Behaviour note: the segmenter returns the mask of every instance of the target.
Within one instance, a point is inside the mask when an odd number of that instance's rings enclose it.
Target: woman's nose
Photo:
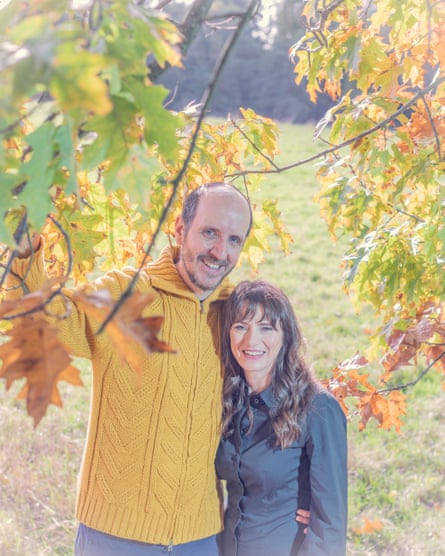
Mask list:
[[[244,338],[245,342],[249,345],[254,345],[258,340],[258,330],[254,327],[249,327],[247,330]]]

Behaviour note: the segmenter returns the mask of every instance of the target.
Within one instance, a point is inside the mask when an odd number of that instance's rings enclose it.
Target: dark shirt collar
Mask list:
[[[250,401],[249,399],[251,407],[253,405],[252,400],[255,398],[260,398],[269,409],[272,407],[274,398],[273,397],[272,390],[272,386],[269,386],[267,389],[260,393],[250,393],[249,395]]]

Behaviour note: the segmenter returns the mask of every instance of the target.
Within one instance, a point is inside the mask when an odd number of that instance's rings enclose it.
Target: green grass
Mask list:
[[[408,391],[407,413],[401,433],[380,430],[371,422],[364,432],[358,432],[358,419],[352,418],[349,425],[350,520],[348,556],[424,556],[445,554],[445,446],[443,435],[445,420],[444,395],[438,373],[430,372],[416,387]],[[76,388],[66,385],[63,389],[64,409],[52,408],[35,431],[21,403],[13,401],[15,392],[0,392],[0,556],[24,556],[71,555],[75,531],[73,516],[76,484],[88,416],[89,365],[81,362],[86,388]],[[308,344],[308,357],[322,377],[341,361],[366,347],[367,339],[364,331],[378,325],[369,307],[357,313],[342,287],[340,262],[346,242],[331,243],[325,223],[320,219],[317,206],[312,200],[317,190],[314,165],[308,165],[289,172],[268,177],[255,199],[276,198],[283,213],[283,218],[294,239],[291,253],[285,258],[272,237],[273,250],[260,268],[259,276],[275,283],[284,289],[292,301]],[[311,127],[283,125],[280,161],[286,163],[305,158],[319,149],[311,140]],[[381,529],[371,534],[363,531],[365,520],[381,523]],[[235,271],[234,280],[253,277],[249,269],[243,266]],[[401,380],[412,378],[416,373],[414,369],[401,372]]]

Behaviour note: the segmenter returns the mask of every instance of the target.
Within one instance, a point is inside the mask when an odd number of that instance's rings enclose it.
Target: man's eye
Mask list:
[[[242,241],[241,240],[238,236],[232,236],[230,239],[231,243],[237,246],[241,245]]]
[[[208,229],[203,231],[203,235],[207,238],[212,238],[216,237],[216,231],[211,229]]]

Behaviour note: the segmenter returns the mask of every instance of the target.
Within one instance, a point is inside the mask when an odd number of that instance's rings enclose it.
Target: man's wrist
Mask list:
[[[19,259],[28,258],[33,252],[38,251],[41,245],[41,236],[38,232],[34,232],[30,237],[28,236],[24,237],[20,243],[17,249],[17,254]]]

